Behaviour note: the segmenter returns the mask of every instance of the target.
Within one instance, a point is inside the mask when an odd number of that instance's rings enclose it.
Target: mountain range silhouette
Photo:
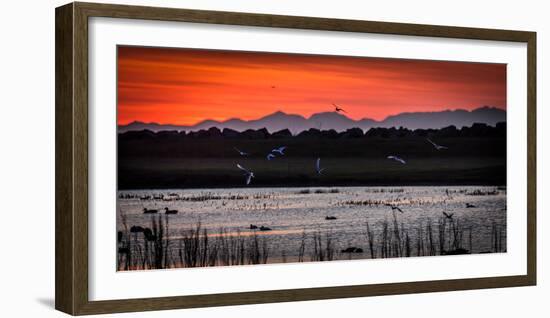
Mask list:
[[[245,120],[234,118],[224,121],[206,120],[189,126],[153,123],[147,123],[136,121],[118,127],[118,133],[130,131],[149,130],[154,132],[175,130],[180,131],[195,131],[204,130],[214,127],[221,129],[228,128],[241,132],[250,129],[255,130],[265,128],[271,133],[285,129],[289,130],[294,134],[313,128],[324,130],[334,129],[338,132],[353,128],[359,128],[365,131],[371,128],[377,128],[402,127],[410,129],[438,129],[453,125],[459,128],[477,123],[483,123],[494,127],[499,122],[506,122],[506,111],[494,107],[484,106],[470,111],[460,109],[435,112],[406,112],[391,116],[379,121],[367,118],[359,120],[354,120],[342,114],[334,112],[325,112],[313,114],[308,118],[294,114],[289,114],[279,111],[255,120]]]

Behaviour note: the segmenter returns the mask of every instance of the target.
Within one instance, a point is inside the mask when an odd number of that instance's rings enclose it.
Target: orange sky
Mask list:
[[[388,116],[402,112],[435,111],[460,108],[469,110],[486,105],[506,109],[506,64],[495,64],[350,57],[185,49],[131,47],[122,46],[118,48],[118,124],[122,125],[133,121],[154,122],[165,124],[191,125],[206,119],[224,120],[232,118],[256,119],[277,111],[302,115],[308,118],[311,114],[333,110],[331,103],[336,103],[347,111],[347,116],[354,119],[370,118],[380,120]]]

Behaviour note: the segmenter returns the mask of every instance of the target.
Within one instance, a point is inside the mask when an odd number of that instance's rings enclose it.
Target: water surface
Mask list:
[[[167,216],[170,239],[181,239],[182,232],[196,227],[198,221],[212,238],[220,235],[220,229],[233,235],[265,237],[269,244],[269,262],[295,261],[305,234],[306,238],[306,250],[310,250],[314,243],[311,237],[312,233],[319,233],[325,238],[329,237],[337,253],[349,247],[361,247],[364,253],[342,254],[337,258],[369,258],[366,226],[368,222],[375,239],[381,240],[384,224],[392,226],[394,212],[402,235],[410,240],[411,256],[416,256],[418,244],[427,245],[425,241],[419,242],[418,238],[427,239],[426,227],[429,223],[433,225],[433,235],[437,237],[437,223],[446,219],[442,212],[453,215],[453,219],[461,228],[461,240],[463,247],[472,253],[495,252],[495,239],[500,241],[499,252],[506,251],[506,190],[502,187],[467,186],[447,187],[347,187],[323,188],[258,188],[236,189],[150,190],[119,191],[117,225],[119,231],[126,230],[120,216],[125,215],[127,228],[134,225],[150,227],[152,215],[143,213],[143,209],[158,209],[161,216],[165,209],[178,210],[178,214]],[[269,227],[271,231],[250,230],[250,224]],[[398,206],[403,212],[393,211],[387,204]],[[448,235],[452,236],[450,222],[446,229]],[[172,244],[169,249],[178,250],[178,244]],[[327,216],[335,217],[335,220],[325,220]]]

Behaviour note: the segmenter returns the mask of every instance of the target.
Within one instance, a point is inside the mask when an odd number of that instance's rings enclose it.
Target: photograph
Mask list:
[[[117,161],[116,245],[117,271],[151,270],[202,267],[337,261],[351,262],[384,258],[423,257],[473,257],[468,254],[507,253],[507,66],[503,63],[489,63],[293,53],[118,45],[116,49]]]

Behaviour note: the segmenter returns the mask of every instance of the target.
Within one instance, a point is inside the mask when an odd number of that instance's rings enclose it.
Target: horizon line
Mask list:
[[[236,117],[232,117],[224,120],[204,119],[193,124],[189,125],[168,123],[150,122],[135,120],[122,125],[117,123],[117,127],[121,127],[128,126],[134,123],[138,123],[150,125],[168,126],[189,127],[194,127],[209,121],[213,121],[222,124],[232,120],[239,120],[244,122],[257,121],[279,113],[290,116],[299,116],[307,120],[311,119],[313,116],[323,114],[331,114],[333,113],[337,115],[342,116],[354,122],[357,122],[365,120],[369,120],[380,124],[389,118],[405,114],[421,114],[434,113],[451,112],[462,111],[470,113],[482,109],[494,109],[506,112],[508,110],[493,106],[485,105],[469,110],[463,108],[447,109],[439,111],[417,111],[419,112],[410,111],[398,113],[386,116],[383,120],[378,120],[366,117],[356,120],[338,112],[334,111],[326,111],[312,114],[308,117],[299,114],[289,113],[279,110],[260,117],[259,118],[247,120]]]

